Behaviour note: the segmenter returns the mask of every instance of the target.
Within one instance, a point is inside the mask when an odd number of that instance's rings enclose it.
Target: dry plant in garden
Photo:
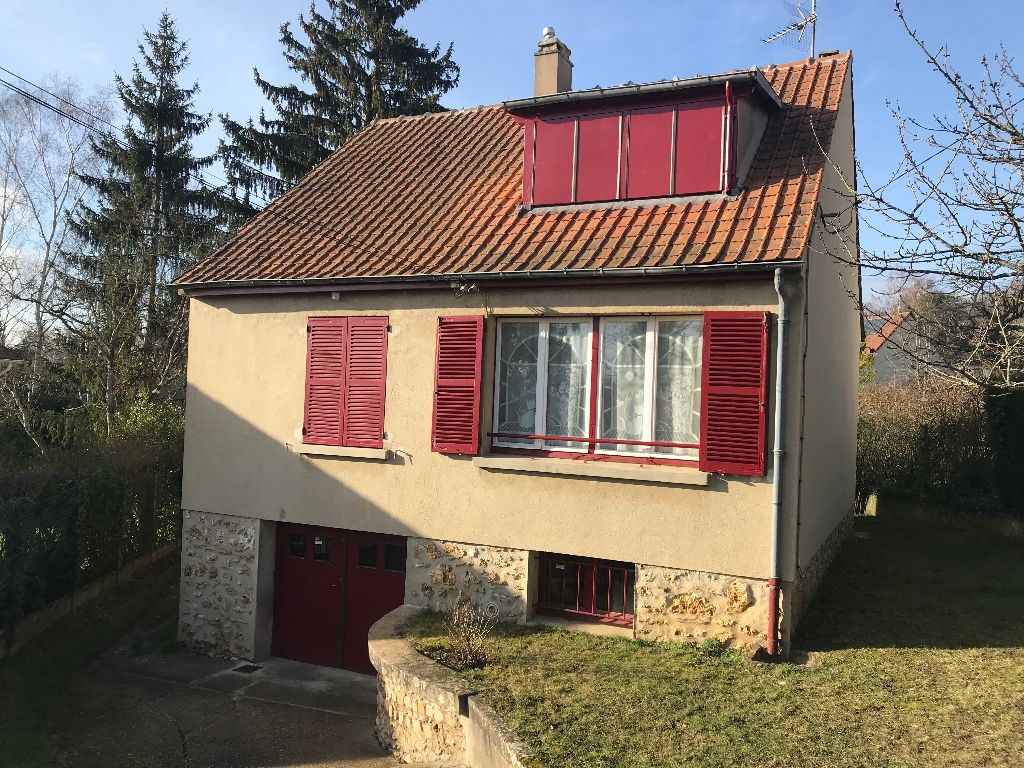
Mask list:
[[[487,661],[484,642],[493,627],[493,620],[476,608],[466,597],[460,597],[445,618],[445,631],[450,647],[446,656],[446,664],[459,671],[483,667]]]

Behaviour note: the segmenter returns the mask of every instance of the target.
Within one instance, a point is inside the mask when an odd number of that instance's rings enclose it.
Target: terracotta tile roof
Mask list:
[[[849,77],[850,53],[764,69],[765,76],[787,107],[773,113],[743,189],[736,198],[521,213],[522,129],[500,105],[421,116],[375,120],[242,229],[232,241],[177,279],[179,285],[233,281],[341,278],[567,270],[795,261],[803,257],[824,165],[818,142],[828,148],[845,77]]]
[[[900,312],[884,318],[876,318],[881,324],[880,329],[876,332],[868,334],[865,338],[865,348],[872,354],[878,351],[881,347],[903,323],[909,315],[909,312]]]

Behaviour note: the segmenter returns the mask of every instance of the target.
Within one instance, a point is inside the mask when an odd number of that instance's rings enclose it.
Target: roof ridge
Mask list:
[[[817,66],[840,60],[846,60],[852,57],[853,53],[852,49],[849,49],[844,52],[835,54],[823,55],[781,63],[773,63],[757,67],[765,73],[782,69],[789,69],[801,67]]]
[[[501,104],[483,104],[469,107],[455,108],[446,108],[440,111],[423,113],[411,115],[401,115],[389,117],[377,117],[370,121],[367,127],[376,123],[403,122],[416,119],[441,117],[477,111],[485,111],[504,108]]]

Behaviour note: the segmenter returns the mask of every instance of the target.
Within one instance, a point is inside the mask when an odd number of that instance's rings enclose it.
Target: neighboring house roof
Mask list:
[[[0,361],[22,361],[26,359],[26,355],[22,352],[10,348],[0,344]]]
[[[887,316],[866,318],[865,323],[875,331],[865,336],[865,348],[872,354],[878,351],[882,346],[900,327],[910,314],[909,312],[902,312]]]
[[[373,280],[422,277],[594,273],[604,270],[705,266],[771,265],[801,260],[807,244],[825,163],[821,147],[829,148],[842,88],[850,70],[850,53],[764,68],[762,73],[785,106],[772,115],[742,190],[734,197],[713,196],[660,204],[642,203],[584,205],[527,211],[522,209],[523,128],[503,106],[482,107],[407,118],[378,119],[370,124],[241,229],[235,238],[175,281],[179,287],[202,284],[255,285],[292,281]]]

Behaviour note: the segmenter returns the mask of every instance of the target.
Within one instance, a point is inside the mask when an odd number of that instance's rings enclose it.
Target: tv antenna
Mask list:
[[[816,9],[816,0],[810,0],[810,11],[805,10],[803,0],[796,4],[787,1],[783,3],[789,11],[793,20],[789,25],[775,33],[763,39],[763,43],[772,43],[780,40],[790,46],[803,51],[808,51],[811,58],[815,56],[815,35],[817,18]]]

